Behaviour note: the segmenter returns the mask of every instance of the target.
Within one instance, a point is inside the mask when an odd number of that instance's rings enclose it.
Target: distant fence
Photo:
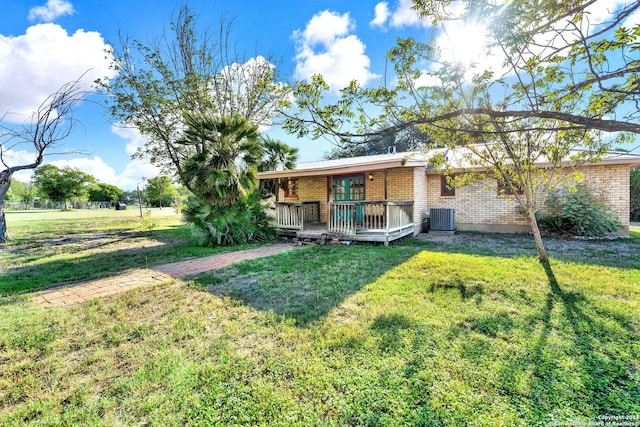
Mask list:
[[[13,201],[5,201],[4,205],[5,209],[28,210],[36,209],[40,210],[44,209],[59,210],[65,207],[64,203],[56,202],[33,202],[33,203]],[[67,204],[67,207],[75,209],[109,209],[114,208],[115,205],[110,202],[74,202]]]

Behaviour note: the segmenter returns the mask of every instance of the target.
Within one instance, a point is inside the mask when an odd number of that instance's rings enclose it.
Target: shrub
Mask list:
[[[631,170],[630,177],[630,217],[631,221],[640,221],[640,168],[635,168]]]
[[[275,234],[269,217],[266,212],[266,206],[261,203],[260,193],[256,191],[246,197],[237,199],[233,204],[222,206],[213,206],[209,203],[201,199],[192,199],[183,213],[184,220],[191,225],[192,233],[201,246],[224,246],[240,244],[252,241],[264,241],[272,239]]]
[[[537,221],[540,229],[551,233],[558,234],[567,233],[568,224],[562,216],[558,215],[539,215]]]
[[[541,216],[539,224],[543,230],[559,233],[567,233],[579,236],[596,237],[615,231],[621,227],[621,222],[618,214],[608,201],[604,193],[595,191],[583,183],[572,187],[564,188],[552,193],[547,202],[547,206],[550,210],[551,214]]]

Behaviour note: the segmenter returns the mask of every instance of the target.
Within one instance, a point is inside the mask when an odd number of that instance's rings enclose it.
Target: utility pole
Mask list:
[[[137,184],[137,191],[139,203],[140,216],[141,218],[143,217],[142,208],[141,196],[140,193],[139,184]]]

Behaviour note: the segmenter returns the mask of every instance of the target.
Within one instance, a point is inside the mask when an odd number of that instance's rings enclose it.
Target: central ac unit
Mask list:
[[[454,231],[454,209],[448,208],[430,208],[430,218],[429,229],[437,231]]]

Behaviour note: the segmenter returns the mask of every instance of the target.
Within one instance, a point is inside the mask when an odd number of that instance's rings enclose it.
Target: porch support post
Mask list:
[[[385,168],[384,173],[384,200],[388,200],[388,188],[387,183],[388,185],[387,175],[387,171]]]
[[[390,210],[389,203],[387,200],[385,203],[385,213],[386,221],[385,240],[384,245],[387,246],[389,245],[389,241],[390,219]],[[385,194],[386,192],[386,171],[385,173]],[[386,198],[386,193],[385,195],[385,200]]]

